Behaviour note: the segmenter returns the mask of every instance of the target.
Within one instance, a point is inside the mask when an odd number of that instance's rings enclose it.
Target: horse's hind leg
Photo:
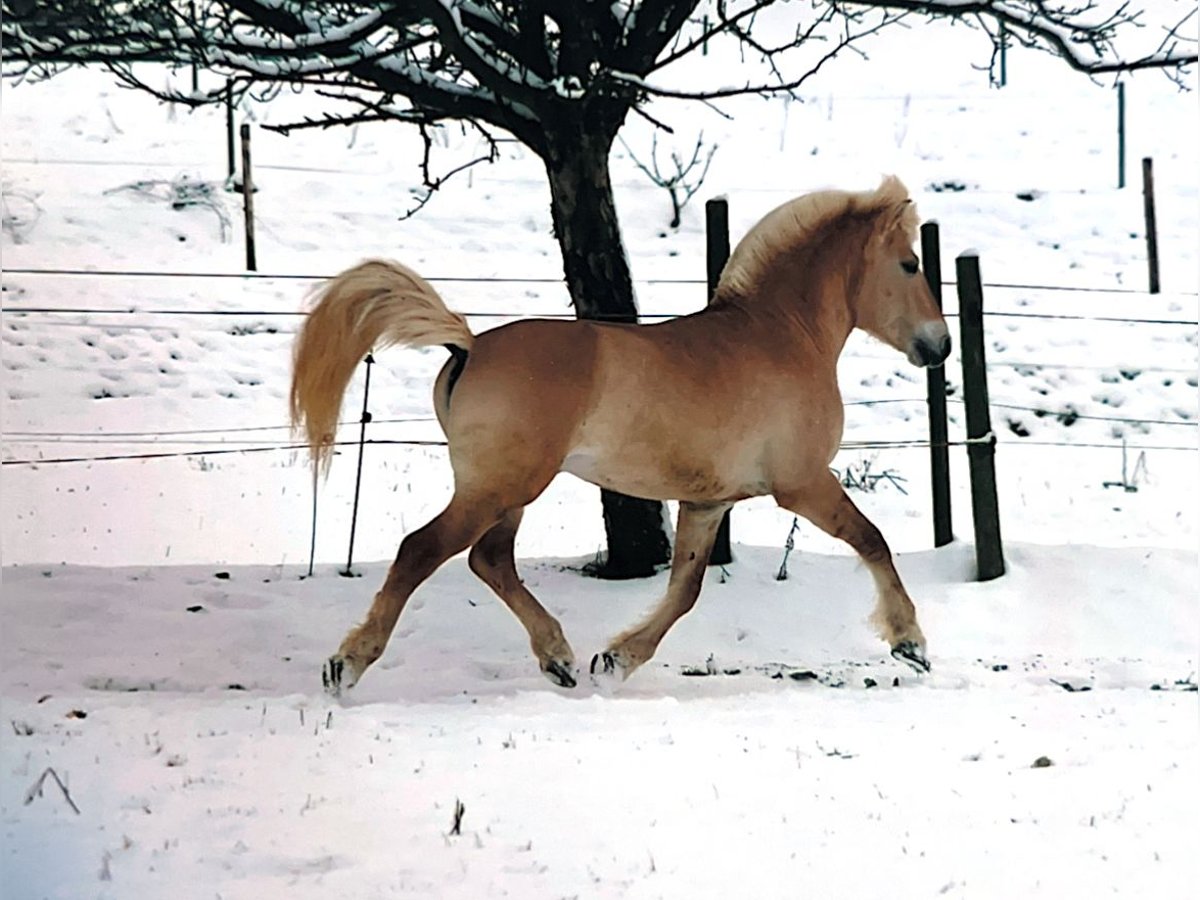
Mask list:
[[[411,593],[445,561],[474,543],[501,518],[502,511],[493,505],[475,502],[456,494],[446,509],[432,521],[403,540],[383,586],[377,593],[365,620],[346,635],[337,652],[326,662],[323,671],[325,689],[334,696],[357,683],[366,669],[380,656]]]
[[[675,622],[692,608],[697,599],[722,516],[731,504],[724,503],[704,504],[680,502],[671,575],[665,597],[643,623],[625,632],[612,641],[607,650],[592,659],[591,674],[603,673],[624,679],[653,656],[662,639]]]
[[[474,545],[469,557],[469,564],[473,572],[491,588],[516,616],[528,632],[532,649],[544,674],[553,682],[563,687],[574,687],[576,683],[574,654],[562,631],[560,624],[538,601],[521,582],[516,569],[514,551],[515,538],[523,513],[521,508],[510,511]]]
[[[801,490],[776,493],[776,498],[781,506],[803,516],[829,534],[846,542],[857,552],[869,569],[877,586],[877,605],[872,618],[882,638],[889,643],[893,656],[921,672],[929,671],[925,640],[917,621],[915,608],[896,571],[890,550],[878,528],[865,517],[851,501],[834,475],[827,471],[814,483]]]

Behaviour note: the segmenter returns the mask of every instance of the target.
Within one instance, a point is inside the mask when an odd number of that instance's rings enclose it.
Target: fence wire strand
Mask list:
[[[5,270],[5,274],[16,275],[111,278],[176,278],[304,281],[316,282],[331,280],[335,274],[240,272],[186,272],[167,270],[135,270],[13,267]],[[1070,285],[1048,285],[1006,282],[984,282],[982,287],[1000,290],[1040,291],[1076,294],[1149,295],[1147,291],[1122,286],[1112,287]],[[554,284],[566,286],[562,276],[465,276],[437,275],[424,277],[434,283]],[[672,278],[654,277],[634,280],[639,283],[708,286],[704,278]],[[1195,300],[1200,297],[1200,291],[1164,291],[1153,295],[1162,298],[1182,297]],[[943,287],[955,288],[958,283],[953,280],[944,280]]]
[[[0,461],[1,466],[26,466],[35,468],[39,466],[79,463],[93,463],[215,456],[219,455],[308,451],[307,444],[286,444],[280,445],[225,448],[217,450],[167,451],[159,453],[111,454],[92,456],[5,459]],[[1043,447],[1139,451],[1146,450],[1200,453],[1200,445],[1187,446],[1108,443],[1035,441],[1020,439],[999,441],[1006,449],[1012,447]],[[845,441],[840,446],[840,451],[916,449],[965,447],[977,442],[970,439],[933,443],[924,439],[878,441]],[[367,439],[362,445],[429,447],[447,447],[446,441],[429,440]],[[333,447],[358,447],[358,441],[336,441]]]

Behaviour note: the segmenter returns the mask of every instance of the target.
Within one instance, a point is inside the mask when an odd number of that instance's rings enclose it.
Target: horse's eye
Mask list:
[[[919,269],[919,263],[915,260],[906,260],[901,262],[901,265],[904,271],[909,275],[915,275]]]

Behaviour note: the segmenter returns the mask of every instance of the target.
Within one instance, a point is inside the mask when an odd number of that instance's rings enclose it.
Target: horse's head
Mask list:
[[[905,354],[910,362],[917,366],[937,366],[943,363],[951,350],[951,341],[945,321],[920,268],[920,262],[914,250],[918,220],[915,208],[899,180],[889,175],[876,193],[881,206],[865,250],[863,272],[855,302],[857,326]]]

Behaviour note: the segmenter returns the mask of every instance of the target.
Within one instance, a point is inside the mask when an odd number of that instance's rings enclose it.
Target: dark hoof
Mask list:
[[[617,662],[615,657],[610,651],[603,651],[605,652],[594,655],[591,662],[590,671],[592,675],[602,674],[607,675],[613,675],[617,669]]]
[[[340,696],[342,690],[345,667],[345,660],[340,657],[332,657],[327,660],[322,669],[322,680],[325,692],[334,697]]]
[[[544,673],[552,682],[561,687],[568,688],[573,688],[577,686],[577,682],[571,667],[558,661],[552,661],[543,668]]]
[[[923,648],[913,641],[902,641],[892,648],[891,655],[896,659],[905,663],[919,673],[926,673],[930,671],[931,666],[924,653]]]

